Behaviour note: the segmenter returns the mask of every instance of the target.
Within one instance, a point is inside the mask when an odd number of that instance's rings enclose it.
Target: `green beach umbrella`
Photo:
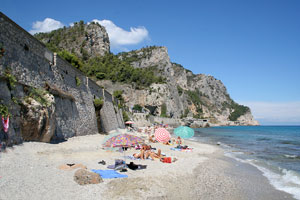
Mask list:
[[[194,131],[193,129],[186,126],[180,126],[174,129],[175,136],[176,135],[177,136],[179,136],[184,139],[189,138],[194,136]]]

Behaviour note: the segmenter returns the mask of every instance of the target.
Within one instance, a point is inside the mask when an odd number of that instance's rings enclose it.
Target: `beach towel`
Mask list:
[[[161,158],[161,161],[164,163],[171,163],[172,161],[171,157],[164,157],[166,158]]]
[[[119,173],[114,170],[98,170],[92,169],[92,171],[98,174],[104,179],[119,178],[123,178],[128,177],[128,175],[122,174]]]
[[[9,116],[8,114],[6,121],[2,115],[2,123],[4,128],[4,132],[7,132],[9,127]]]
[[[192,152],[192,148],[188,148],[184,149],[180,148],[169,148],[172,150],[177,151],[188,152]]]
[[[134,156],[128,155],[130,156],[124,156],[125,159],[138,160],[142,160],[139,158],[135,158]],[[149,157],[146,159],[144,160],[153,160]]]

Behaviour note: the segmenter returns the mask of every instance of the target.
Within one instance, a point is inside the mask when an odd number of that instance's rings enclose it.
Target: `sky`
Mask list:
[[[196,74],[208,74],[223,82],[229,94],[236,102],[250,107],[253,115],[262,125],[300,125],[300,0],[187,0],[183,1],[175,0],[87,0],[83,1],[69,0],[60,1],[54,0],[50,1],[30,0],[1,0],[0,10],[19,25],[30,33],[45,32],[65,26],[69,26],[73,23],[82,20],[86,22],[96,21],[105,26],[110,38],[112,53],[133,50],[152,45],[167,47],[171,62],[178,63]]]

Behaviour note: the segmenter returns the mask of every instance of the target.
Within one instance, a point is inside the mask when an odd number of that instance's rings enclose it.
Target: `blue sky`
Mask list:
[[[54,0],[45,2],[34,0],[30,1],[16,0],[1,0],[1,6],[0,11],[4,13],[27,31],[44,31],[52,27],[68,26],[73,22],[83,20],[87,22],[97,20],[106,25],[113,45],[111,50],[115,53],[126,50],[138,49],[147,45],[167,46],[171,61],[182,65],[196,74],[201,73],[212,75],[224,83],[231,97],[239,103],[249,106],[255,118],[263,124],[300,124],[300,1],[296,0],[213,0],[199,1],[153,0],[149,1],[137,0],[110,0],[60,1]]]

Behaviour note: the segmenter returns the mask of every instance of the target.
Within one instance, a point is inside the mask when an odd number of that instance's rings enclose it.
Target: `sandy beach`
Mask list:
[[[66,142],[55,144],[32,142],[27,142],[21,145],[17,145],[12,148],[8,148],[6,153],[0,153],[0,200],[29,199],[33,200],[48,199],[70,199],[74,200],[81,199],[183,199],[228,199],[232,200],[239,199],[293,199],[289,194],[275,190],[256,168],[236,161],[223,155],[223,151],[217,146],[186,140],[185,144],[194,149],[192,152],[183,152],[170,150],[172,146],[155,143],[151,143],[152,147],[159,149],[168,156],[179,159],[172,163],[163,163],[159,161],[145,160],[132,160],[126,159],[126,163],[133,162],[137,164],[147,165],[147,169],[123,172],[129,178],[103,179],[103,183],[86,185],[80,185],[75,182],[73,177],[76,170],[62,170],[57,167],[69,163],[80,163],[86,166],[88,171],[92,169],[107,169],[107,165],[114,164],[115,159],[123,158],[123,153],[103,150],[101,144],[105,136],[98,134],[70,138]],[[129,156],[138,151],[134,149],[130,149],[124,153]],[[106,160],[106,165],[98,164],[100,160]]]

